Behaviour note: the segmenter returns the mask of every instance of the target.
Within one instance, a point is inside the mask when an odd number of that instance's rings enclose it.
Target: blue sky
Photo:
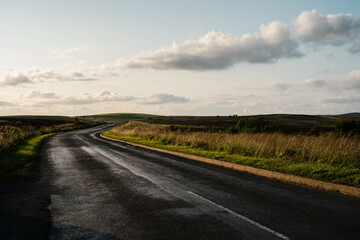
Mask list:
[[[360,110],[360,1],[1,1],[0,6],[0,27],[2,34],[0,41],[0,115],[21,114],[51,114],[74,115],[110,112],[143,112],[170,115],[221,115],[236,114],[243,115],[276,113],[335,114]]]

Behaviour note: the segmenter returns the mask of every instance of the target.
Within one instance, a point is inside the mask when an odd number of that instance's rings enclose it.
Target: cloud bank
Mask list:
[[[76,47],[78,48],[74,48],[62,50],[57,50],[53,51],[53,54],[57,56],[62,58],[67,57],[74,57],[86,51],[86,47]]]
[[[175,103],[180,103],[187,102],[190,100],[187,98],[183,97],[175,96],[171,94],[162,93],[158,93],[153,95],[147,96],[142,99],[142,103],[145,104],[151,105],[156,104]]]
[[[353,42],[359,37],[360,27],[360,19],[355,18],[350,14],[336,14],[322,15],[315,10],[302,12],[296,19],[293,26],[296,34],[292,37],[289,25],[278,21],[273,21],[266,25],[261,24],[259,33],[250,34],[246,34],[240,37],[225,34],[221,32],[212,31],[208,33],[196,40],[188,40],[180,44],[174,43],[168,47],[161,48],[155,51],[149,51],[141,53],[127,60],[121,59],[117,60],[117,65],[123,69],[137,69],[148,68],[162,70],[193,70],[198,71],[226,69],[234,65],[242,62],[253,63],[273,63],[280,59],[298,58],[304,55],[298,49],[300,43],[328,44],[337,46]],[[354,43],[348,49],[349,52],[354,54],[360,52],[359,43]]]
[[[330,98],[321,100],[321,102],[326,103],[345,104],[352,103],[358,103],[359,105],[360,101],[360,98],[358,97],[339,97],[337,98]]]
[[[29,76],[27,76],[21,73],[16,73],[18,74],[10,75],[6,75],[3,79],[3,81],[0,81],[0,86],[14,86],[24,84],[32,84],[34,83]]]
[[[36,68],[30,68],[32,69],[21,70],[1,69],[0,71],[4,76],[2,81],[0,81],[0,86],[13,86],[27,84],[33,84],[37,82],[58,81],[94,81],[98,79],[87,77],[83,73],[79,72],[73,72],[69,74],[61,74],[49,69],[43,70]]]
[[[15,105],[9,102],[5,101],[0,101],[0,106],[3,106],[1,107],[6,106],[4,107],[9,106],[15,106]]]
[[[355,54],[360,53],[360,42],[357,42],[353,44],[347,48],[347,51],[352,54]]]
[[[297,49],[298,45],[290,36],[289,25],[278,21],[274,21],[266,25],[260,25],[260,33],[250,34],[246,34],[239,38],[231,35],[227,35],[221,32],[216,32],[212,31],[208,33],[196,40],[188,40],[181,44],[174,43],[170,46],[151,52],[144,52],[128,60],[118,60],[117,63],[120,68],[127,68],[131,69],[148,68],[166,70],[199,70],[197,71],[226,69],[240,62],[257,63],[264,63],[275,62],[282,58],[295,58],[303,56]]]
[[[330,90],[336,90],[351,91],[349,90],[355,91],[359,91],[360,89],[360,70],[354,70],[348,74],[337,78],[324,80],[322,79],[309,79],[301,83],[300,82],[300,87],[303,88],[319,89],[326,88]]]
[[[299,38],[307,42],[326,44],[339,45],[347,43],[357,38],[359,34],[360,28],[360,19],[355,18],[350,14],[335,14],[323,15],[318,13],[316,9],[311,11],[305,11],[300,14],[295,21],[294,26],[296,32]]]
[[[277,21],[273,21],[267,24],[261,24],[257,33],[243,35],[239,37],[231,35],[218,31],[211,31],[196,39],[189,39],[179,44],[175,42],[170,46],[164,47],[154,51],[146,51],[127,59],[119,59],[114,63],[104,63],[99,66],[87,69],[86,73],[95,78],[87,77],[82,72],[77,72],[66,75],[57,73],[52,70],[41,70],[36,69],[19,71],[7,75],[0,83],[2,85],[14,86],[22,84],[30,84],[37,81],[55,80],[60,81],[91,81],[97,78],[106,78],[119,76],[123,70],[136,69],[174,70],[197,71],[224,70],[240,63],[273,63],[281,59],[301,58],[304,54],[299,49],[302,43],[306,43],[338,46],[348,44],[346,48],[349,53],[357,55],[360,51],[360,19],[354,17],[350,14],[334,14],[322,15],[316,10],[302,12],[291,25]],[[85,51],[87,47],[79,47],[70,49],[53,51],[60,57],[73,57]],[[292,26],[295,34],[290,32]]]
[[[291,85],[282,83],[276,82],[272,83],[271,83],[265,86],[264,89],[266,89],[278,91],[282,93],[290,87],[290,86]]]
[[[36,100],[36,98],[51,99],[58,99],[61,97],[59,96],[54,93],[48,92],[43,92],[34,90],[34,91],[29,92],[26,96],[26,98],[30,98],[31,99],[35,98]]]
[[[46,93],[39,91],[32,91],[24,97],[31,99],[39,99],[40,98],[47,99],[47,101],[38,101],[33,105],[38,106],[61,105],[86,105],[99,103],[114,102],[135,102],[139,104],[150,105],[162,104],[173,103],[182,103],[190,101],[188,98],[172,95],[174,94],[160,93],[150,95],[138,96],[130,95],[126,96],[111,92],[107,90],[103,90],[96,94],[84,93],[79,96],[72,96],[61,98],[54,93]]]

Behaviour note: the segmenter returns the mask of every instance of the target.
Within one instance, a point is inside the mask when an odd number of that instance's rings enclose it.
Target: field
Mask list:
[[[59,120],[65,118],[51,117],[37,119],[37,118],[33,116],[28,118],[15,117],[4,117],[0,118],[0,185],[15,181],[28,174],[35,161],[38,151],[40,145],[42,140],[54,133],[73,130],[97,125],[99,123],[91,121]]]
[[[11,119],[27,119],[44,120],[68,120],[66,121],[74,120],[74,117],[65,116],[47,115],[14,115],[10,116],[6,116],[2,118]]]
[[[109,113],[107,114],[101,114],[91,115],[81,116],[78,118],[84,119],[97,120],[115,122],[123,122],[131,120],[140,120],[145,119],[160,118],[164,116],[150,114],[136,113]]]
[[[165,116],[149,114],[135,113],[113,113],[109,114],[103,114],[82,116],[78,117],[84,119],[99,120],[113,122],[125,122],[134,120],[139,121],[158,124],[167,124],[188,126],[195,127],[200,127],[204,130],[213,132],[226,131],[237,123],[241,119],[245,119],[249,116],[238,116],[234,115],[224,116]],[[315,115],[276,114],[272,114],[268,115],[256,115],[256,117],[261,117],[267,124],[268,132],[280,132],[289,134],[296,133],[306,133],[314,128],[319,132],[330,132],[334,130],[334,125],[336,121],[346,118],[348,115],[327,116]],[[350,116],[360,121],[360,114],[351,114]]]
[[[333,132],[334,127],[324,121],[323,125],[330,129],[313,135],[305,134],[301,131],[294,133],[271,132],[253,133],[242,132],[235,134],[228,133],[224,131],[210,132],[209,127],[161,124],[154,124],[136,121],[132,121],[122,126],[113,129],[104,133],[105,136],[171,150],[188,153],[251,166],[271,170],[327,181],[354,186],[360,186],[360,136],[341,134]]]

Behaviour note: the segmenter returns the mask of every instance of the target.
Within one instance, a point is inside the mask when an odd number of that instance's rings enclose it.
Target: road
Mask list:
[[[44,144],[39,161],[33,174],[20,184],[0,189],[0,235],[5,239],[186,239],[360,239],[360,199],[313,189],[295,184],[289,184],[227,169],[152,151],[100,138],[99,133],[114,125],[106,125],[90,129],[56,135],[48,139]]]

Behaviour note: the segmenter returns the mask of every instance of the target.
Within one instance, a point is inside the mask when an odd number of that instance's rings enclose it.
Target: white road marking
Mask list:
[[[235,212],[231,210],[203,197],[197,194],[190,191],[188,191],[188,193],[201,199],[233,215],[239,218],[256,226],[268,232],[273,234],[278,237],[282,239],[289,240],[290,238],[286,236],[267,227],[246,217]]]
[[[188,193],[205,201],[241,219],[247,222],[280,238],[286,240],[290,240],[290,238],[265,226],[244,216],[233,211],[201,196],[197,194],[190,191],[187,191]],[[99,148],[95,147],[96,148],[92,149],[104,156],[118,164],[126,168],[136,175],[142,177],[143,177],[158,186],[158,185],[154,180],[150,178],[145,174],[122,161],[120,162],[116,161],[114,156],[105,152]],[[114,146],[110,141],[106,141],[102,139],[95,136],[98,132],[102,132],[103,130],[90,134],[93,139],[101,140],[101,141],[109,143]]]

